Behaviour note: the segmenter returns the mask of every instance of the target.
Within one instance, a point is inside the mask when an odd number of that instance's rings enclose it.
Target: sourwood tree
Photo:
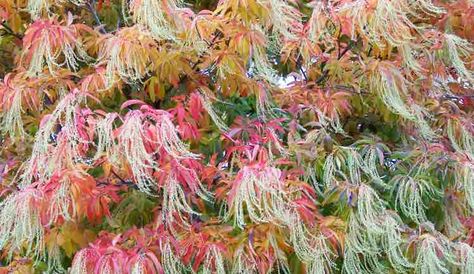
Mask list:
[[[0,273],[421,273],[474,273],[474,1],[468,0],[220,0],[0,0],[0,142]]]

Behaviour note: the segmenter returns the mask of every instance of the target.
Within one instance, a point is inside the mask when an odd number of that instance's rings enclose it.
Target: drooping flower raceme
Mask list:
[[[415,271],[422,274],[435,273],[450,273],[449,268],[450,262],[455,264],[454,257],[450,250],[449,243],[446,238],[445,238],[440,235],[425,234],[420,236],[419,243],[420,247],[417,253],[416,261],[415,266]]]
[[[133,20],[137,23],[147,28],[155,39],[171,40],[176,40],[176,30],[173,24],[173,17],[179,5],[174,0],[170,1],[148,0],[134,0],[130,2],[130,11],[131,11]]]
[[[228,197],[229,210],[226,214],[226,219],[234,218],[234,223],[240,227],[244,227],[247,222],[244,216],[244,205],[248,212],[248,216],[252,222],[260,223],[271,222],[282,222],[287,218],[289,209],[285,194],[283,187],[283,183],[281,179],[281,171],[275,168],[267,166],[245,166],[238,173]]]
[[[56,170],[65,168],[82,159],[84,148],[90,142],[89,137],[85,132],[86,128],[86,122],[83,117],[85,113],[81,110],[80,105],[85,102],[87,95],[77,90],[74,90],[59,101],[53,113],[43,118],[40,128],[37,132],[30,159],[24,164],[26,165],[22,175],[21,185],[29,185],[35,176],[41,181],[47,180],[53,173]]]
[[[41,212],[43,200],[42,193],[33,187],[29,187],[12,194],[0,202],[0,249],[4,249],[8,250],[10,255],[26,246],[26,254],[32,254],[36,257],[44,256],[44,229],[41,222]]]
[[[452,34],[446,34],[444,35],[446,46],[446,50],[453,67],[454,67],[459,75],[464,79],[474,83],[474,73],[466,68],[465,64],[461,58],[461,56],[468,56],[474,52],[474,49],[470,43],[464,39]]]
[[[52,75],[59,67],[66,66],[73,70],[78,69],[78,61],[84,61],[88,58],[80,39],[81,32],[92,32],[92,30],[86,26],[81,24],[72,24],[72,22],[68,22],[64,25],[55,19],[49,19],[45,20],[39,20],[30,25],[25,34],[23,41],[23,49],[22,62],[28,69],[28,73],[33,76],[43,73],[44,66],[46,66]]]
[[[24,126],[21,116],[26,109],[31,109],[35,110],[39,108],[38,103],[38,98],[35,91],[30,87],[24,83],[26,76],[24,72],[16,74],[7,74],[0,84],[0,105],[2,112],[0,127],[1,131],[9,134],[11,138],[20,137],[24,137],[25,133]],[[27,108],[25,108],[26,104]]]
[[[126,82],[140,82],[150,71],[150,65],[153,59],[157,57],[157,45],[148,31],[139,26],[132,26],[134,27],[122,28],[115,34],[105,34],[100,40],[99,61],[105,65],[106,69],[106,86],[109,87],[120,79]]]
[[[146,137],[143,125],[146,121],[142,119],[143,115],[141,111],[136,110],[128,113],[124,119],[124,123],[121,127],[118,137],[118,143],[122,154],[130,167],[135,180],[139,188],[146,193],[151,193],[156,186],[151,175],[152,170],[157,167],[153,158],[153,151],[147,150],[146,143]]]
[[[425,212],[427,206],[423,199],[423,195],[426,195],[432,199],[436,199],[439,194],[432,184],[421,176],[415,176],[397,175],[392,178],[390,184],[392,184],[393,193],[396,197],[396,205],[400,210],[404,214],[415,222],[422,223],[426,221],[427,219]]]
[[[344,263],[343,267],[345,272],[350,273],[354,272],[369,271],[373,269],[380,271],[384,271],[387,267],[380,263],[379,258],[381,252],[385,252],[394,269],[404,271],[412,266],[400,251],[402,247],[403,242],[399,235],[401,230],[398,216],[387,211],[383,202],[375,191],[369,186],[363,184],[358,187],[357,208],[352,212],[350,217],[346,245],[344,249],[344,254],[347,258]]]

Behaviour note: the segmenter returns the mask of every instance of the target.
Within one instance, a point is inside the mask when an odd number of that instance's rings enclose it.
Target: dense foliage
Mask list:
[[[174,0],[0,0],[0,96],[2,147],[0,159],[0,273],[64,272],[85,273],[474,273],[474,30],[474,2],[469,0],[317,0],[310,2],[295,0],[200,0],[185,2]]]

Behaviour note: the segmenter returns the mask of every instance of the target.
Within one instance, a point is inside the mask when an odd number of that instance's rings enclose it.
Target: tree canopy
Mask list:
[[[0,127],[2,148],[0,154],[0,273],[331,273],[474,273],[474,2],[470,0],[234,0],[0,0]]]

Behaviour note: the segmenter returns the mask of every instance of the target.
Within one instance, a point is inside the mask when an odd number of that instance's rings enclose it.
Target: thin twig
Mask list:
[[[338,55],[337,60],[343,59],[341,58],[352,48],[352,44],[350,42],[345,49],[343,51],[338,53]],[[325,70],[323,73],[315,82],[318,84],[322,83],[325,80],[329,73],[329,70]]]
[[[92,3],[93,1],[89,2],[88,1],[85,5],[87,9],[92,15],[95,21],[98,26],[98,28],[99,32],[103,34],[107,33],[107,32],[104,27],[104,26],[101,22],[97,12]]]
[[[6,32],[11,35],[17,37],[15,38],[22,39],[23,37],[23,35],[15,32],[5,23],[7,22],[2,22],[1,24]]]
[[[364,89],[360,89],[358,92],[355,88],[349,86],[341,85],[334,85],[332,88],[341,90],[354,93],[361,94],[367,94],[370,93],[366,90]]]
[[[223,33],[219,31],[217,31],[217,32],[213,38],[208,44],[206,52],[213,47],[216,42],[218,38],[222,37]],[[193,65],[191,68],[195,72],[198,66],[198,65],[202,63],[203,62],[202,58],[203,58],[205,53],[201,53],[198,57],[198,60]],[[188,74],[179,77],[178,86],[185,82],[189,77],[189,75]],[[174,87],[172,85],[170,88],[166,90],[165,94],[167,95],[165,96],[170,96],[172,91]],[[156,108],[160,108],[160,100],[158,100],[152,105]]]
[[[306,83],[307,81],[308,83],[308,78],[303,68],[301,62],[302,64],[302,57],[300,56],[297,61],[297,64],[296,65],[299,69]]]
[[[343,51],[339,53],[338,58],[339,61],[351,48],[351,47],[349,44]]]
[[[459,95],[461,96],[453,95],[446,94],[441,97],[442,98],[450,100],[453,99],[458,100],[462,100],[464,98],[474,98],[474,95]]]
[[[122,184],[127,185],[131,184],[125,180],[120,176],[112,169],[111,168],[111,173],[120,180]]]
[[[325,79],[328,76],[329,70],[325,70],[321,76],[315,81],[317,84],[321,84]]]
[[[222,36],[222,32],[219,31],[213,38],[209,44],[208,42],[208,46],[206,51],[212,48],[219,37],[220,38]],[[204,56],[204,54],[200,54],[198,57],[199,60],[193,65],[192,69],[195,70],[199,64],[203,62],[202,59]]]
[[[129,181],[124,179],[120,176],[112,169],[111,172],[113,175],[119,179],[120,183],[111,184],[111,183],[107,181],[108,182],[100,182],[97,184],[98,186],[105,185],[124,186],[126,186],[131,187],[135,189],[139,189],[138,188],[132,181]]]

